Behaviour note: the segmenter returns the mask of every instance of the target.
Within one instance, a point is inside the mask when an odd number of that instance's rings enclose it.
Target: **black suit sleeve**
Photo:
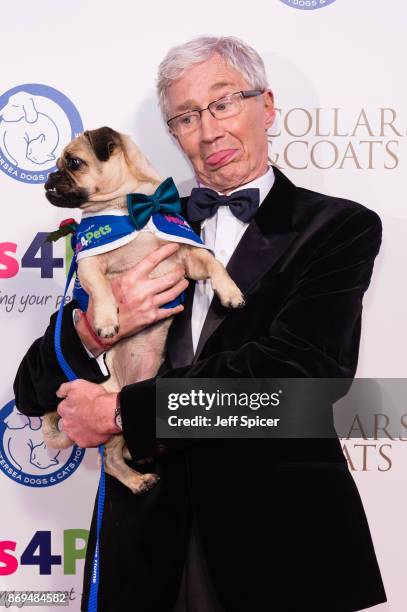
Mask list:
[[[356,372],[359,348],[363,296],[370,283],[375,258],[380,248],[382,228],[379,216],[369,209],[361,208],[339,222],[323,241],[319,241],[313,253],[303,265],[296,282],[276,317],[271,321],[267,336],[246,343],[237,350],[217,353],[192,365],[165,371],[159,378],[286,378],[352,378]],[[124,438],[134,460],[156,453],[155,422],[156,377],[123,388],[120,394]],[[170,450],[180,448],[180,442],[167,439],[164,443]]]
[[[58,363],[54,348],[54,333],[57,313],[53,313],[50,323],[44,335],[33,343],[19,366],[14,383],[14,391],[17,407],[24,414],[31,416],[39,416],[56,409],[60,400],[55,394],[60,385],[67,380]],[[107,377],[102,375],[98,364],[95,359],[89,357],[76,332],[73,322],[73,309],[79,307],[75,300],[64,306],[62,326],[61,343],[65,358],[78,377],[97,383],[104,381]]]

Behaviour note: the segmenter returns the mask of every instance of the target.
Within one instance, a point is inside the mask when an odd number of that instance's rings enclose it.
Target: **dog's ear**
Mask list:
[[[163,180],[146,157],[128,135],[121,134],[122,145],[127,163],[131,166],[132,172],[141,182],[150,182],[154,185],[160,184]]]
[[[109,159],[114,150],[122,144],[120,134],[111,128],[109,127],[103,127],[98,129],[85,131],[84,135],[88,140],[98,160],[105,162]]]

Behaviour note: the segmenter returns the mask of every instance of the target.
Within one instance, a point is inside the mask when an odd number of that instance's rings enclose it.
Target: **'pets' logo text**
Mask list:
[[[78,232],[78,239],[75,248],[77,252],[81,251],[84,247],[91,246],[92,242],[99,239],[104,236],[109,234],[113,231],[108,223],[104,226],[100,226],[97,230],[91,231],[87,231],[82,235]]]

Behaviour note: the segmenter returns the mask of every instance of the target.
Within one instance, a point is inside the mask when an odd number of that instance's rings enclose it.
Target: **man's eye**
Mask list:
[[[82,165],[83,164],[82,160],[81,160],[77,158],[68,158],[67,162],[67,166],[70,170],[74,171],[79,169]]]
[[[232,105],[233,105],[233,101],[229,100],[222,100],[217,102],[215,107],[215,111],[222,112],[229,110]]]
[[[185,115],[180,118],[180,123],[187,125],[188,125],[193,122],[194,118],[194,115],[190,114],[192,115]]]

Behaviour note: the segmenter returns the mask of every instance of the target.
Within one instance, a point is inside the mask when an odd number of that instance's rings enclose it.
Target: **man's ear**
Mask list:
[[[99,161],[106,162],[117,147],[121,147],[122,145],[120,134],[111,128],[107,126],[93,130],[88,130],[84,132],[84,136],[88,139],[91,146],[96,156]]]
[[[275,120],[276,112],[274,105],[274,99],[273,92],[268,88],[263,94],[265,110],[265,126],[266,130],[272,126]]]

